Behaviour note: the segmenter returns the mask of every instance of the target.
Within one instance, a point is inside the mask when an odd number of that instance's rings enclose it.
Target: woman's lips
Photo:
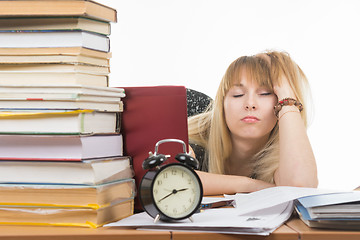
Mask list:
[[[247,116],[242,119],[240,120],[246,123],[254,123],[260,121],[257,117],[251,116]]]

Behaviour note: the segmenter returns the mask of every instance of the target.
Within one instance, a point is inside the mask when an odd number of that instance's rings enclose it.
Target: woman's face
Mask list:
[[[246,75],[242,74],[240,83],[231,87],[224,99],[224,110],[226,123],[231,133],[232,139],[258,139],[268,137],[271,131],[274,127],[276,125],[277,119],[274,113],[274,107],[277,102],[277,98],[272,89],[260,86],[246,78]]]

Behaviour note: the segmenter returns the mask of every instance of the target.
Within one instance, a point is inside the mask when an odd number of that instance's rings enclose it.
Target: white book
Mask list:
[[[27,184],[67,184],[76,185],[80,184],[95,185],[111,182],[123,179],[128,179],[133,177],[133,171],[131,166],[129,157],[118,157],[114,158],[106,158],[80,162],[69,162],[59,161],[55,162],[41,161],[0,161],[0,183],[15,184],[25,183]],[[38,188],[44,188],[44,186],[39,185]],[[1,199],[0,202],[4,202]]]
[[[82,64],[96,65],[98,66],[109,67],[109,59],[103,58],[99,58],[90,56],[78,55],[57,55],[53,54],[53,55],[49,54],[45,55],[28,55],[24,54],[22,55],[0,55],[0,64],[18,64],[41,63],[56,63],[73,64],[77,63]]]
[[[0,72],[0,84],[3,85],[51,85],[55,86],[62,85],[68,85],[73,84],[91,86],[108,87],[108,76],[104,75],[99,75],[83,73],[75,72]]]
[[[0,160],[18,160],[25,161],[29,160],[42,161],[78,161],[78,162],[89,159],[119,156],[123,156],[123,140],[122,135],[117,134],[115,135],[0,135]]]
[[[3,48],[36,48],[43,47],[41,48],[62,47],[82,47],[105,52],[110,52],[110,41],[108,37],[104,35],[98,34],[82,31],[24,31],[20,32],[8,31],[2,31],[0,34],[0,46]]]
[[[3,134],[91,134],[114,133],[120,133],[120,113],[110,112],[100,112],[92,110],[34,110],[25,109],[21,110],[0,111],[0,133]]]
[[[100,111],[119,112],[123,112],[123,105],[122,101],[91,101],[71,99],[45,99],[47,98],[37,99],[20,98],[14,99],[0,99],[0,109],[5,109],[9,110],[14,109],[90,109]]]
[[[100,75],[109,75],[110,71],[109,67],[107,67],[92,65],[73,63],[75,64],[53,63],[30,63],[28,64],[0,64],[0,71],[3,73],[9,73],[13,72],[18,73],[44,72],[54,73],[59,72],[75,72],[91,74]]]
[[[84,96],[91,95],[89,96],[108,97],[117,98],[117,99],[125,97],[125,92],[123,88],[101,87],[97,87],[78,85],[60,85],[56,86],[46,85],[0,85],[0,98],[14,98],[18,97],[35,98],[59,98],[60,96],[68,98],[71,96]]]
[[[125,92],[124,88],[112,87],[99,87],[91,86],[77,85],[72,85],[0,85],[0,94],[13,93],[47,93],[54,94],[61,93],[80,94],[84,94],[104,96],[118,97],[120,98],[125,97]]]

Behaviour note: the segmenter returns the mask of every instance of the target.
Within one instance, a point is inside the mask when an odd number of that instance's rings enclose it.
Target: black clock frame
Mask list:
[[[159,170],[149,170],[144,176],[141,181],[140,186],[140,202],[143,208],[151,217],[155,218],[159,216],[161,220],[170,222],[185,219],[190,217],[200,209],[203,192],[203,188],[202,183],[197,173],[193,169],[186,165],[182,163],[171,163],[161,167]],[[157,176],[160,173],[167,168],[172,166],[177,165],[186,168],[192,172],[198,181],[200,190],[200,192],[197,206],[187,215],[179,218],[175,218],[168,216],[160,211],[158,207],[153,203],[155,202],[152,189],[153,189],[154,181],[153,181]]]

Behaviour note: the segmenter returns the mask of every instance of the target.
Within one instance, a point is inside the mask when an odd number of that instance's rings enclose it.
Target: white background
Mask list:
[[[310,81],[313,99],[313,113],[308,132],[317,161],[321,188],[343,189],[350,190],[360,185],[359,137],[360,131],[359,117],[360,113],[360,72],[360,1],[355,0],[202,0],[99,0],[97,1],[118,10],[118,23],[112,24],[111,47],[113,54],[111,65],[110,86],[132,86],[181,85],[203,92],[214,98],[219,83],[228,65],[239,56],[252,55],[267,49],[287,51],[303,70]]]

